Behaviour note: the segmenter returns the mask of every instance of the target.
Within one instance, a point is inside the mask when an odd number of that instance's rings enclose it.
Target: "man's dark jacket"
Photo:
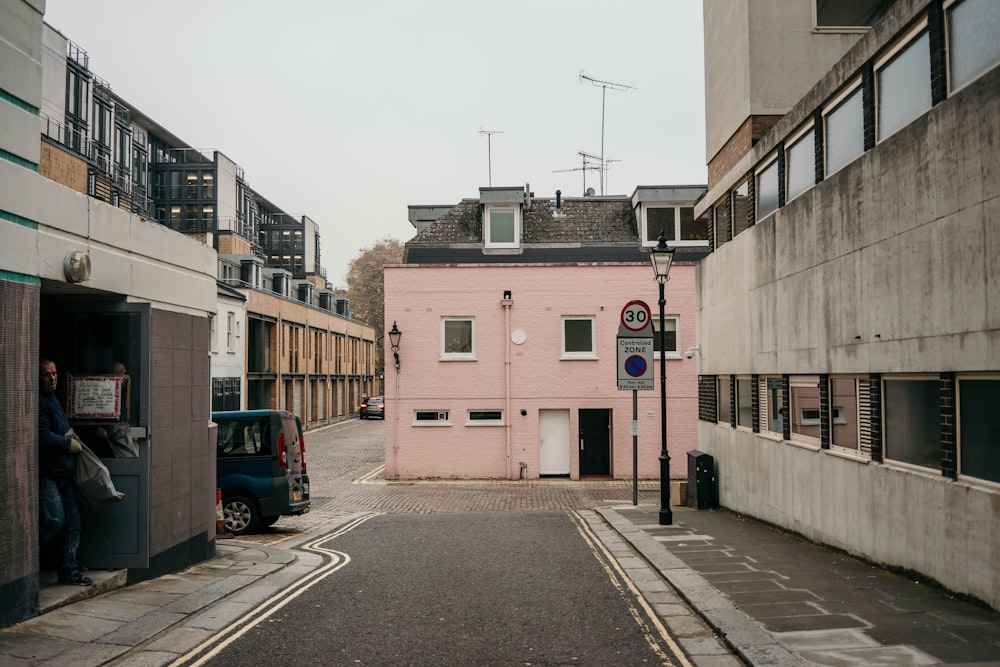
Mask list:
[[[75,471],[76,465],[76,456],[69,453],[71,438],[65,435],[71,429],[68,420],[55,394],[39,393],[39,423],[40,475],[54,477],[72,476]]]

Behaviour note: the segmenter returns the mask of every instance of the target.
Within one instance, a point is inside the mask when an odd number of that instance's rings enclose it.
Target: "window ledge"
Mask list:
[[[784,442],[782,435],[774,432],[768,431],[761,431],[755,435],[757,435],[762,438],[776,442]]]
[[[474,362],[478,360],[476,357],[467,357],[445,356],[439,357],[439,361],[446,362]]]
[[[561,356],[559,361],[595,361],[599,360],[599,357],[595,355],[596,356]]]
[[[842,448],[831,447],[825,451],[831,455],[860,463],[867,464],[872,462],[870,457],[855,451]]]
[[[799,441],[791,440],[787,440],[787,444],[800,448],[816,452],[822,451],[820,444],[815,444],[807,443]]]
[[[982,491],[995,493],[1000,491],[1000,483],[987,480],[981,478],[977,478],[966,476],[959,474],[958,478],[955,482],[977,491]]]

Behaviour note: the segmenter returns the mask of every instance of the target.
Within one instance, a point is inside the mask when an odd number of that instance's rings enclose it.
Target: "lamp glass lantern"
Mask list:
[[[673,259],[675,250],[667,245],[665,236],[661,230],[658,238],[656,247],[652,248],[649,254],[656,278],[658,282],[662,283],[668,280],[669,273]]]
[[[394,321],[392,328],[387,334],[389,339],[391,349],[393,353],[397,373],[399,372],[400,366],[399,354],[398,353],[400,341],[402,333],[398,328],[396,322]]]

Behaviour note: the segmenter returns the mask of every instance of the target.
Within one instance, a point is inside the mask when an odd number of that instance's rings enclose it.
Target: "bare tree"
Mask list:
[[[387,264],[400,263],[403,258],[404,246],[400,241],[387,237],[368,247],[361,249],[349,264],[347,272],[347,294],[354,317],[371,325],[375,330],[377,363],[378,369],[382,369],[382,354],[384,330],[384,312],[385,300],[383,267]]]

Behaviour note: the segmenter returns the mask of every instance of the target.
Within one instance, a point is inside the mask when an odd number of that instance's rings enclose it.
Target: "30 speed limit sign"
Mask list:
[[[621,313],[621,325],[631,332],[638,332],[643,331],[652,325],[650,308],[646,303],[640,300],[633,300],[626,304]]]

